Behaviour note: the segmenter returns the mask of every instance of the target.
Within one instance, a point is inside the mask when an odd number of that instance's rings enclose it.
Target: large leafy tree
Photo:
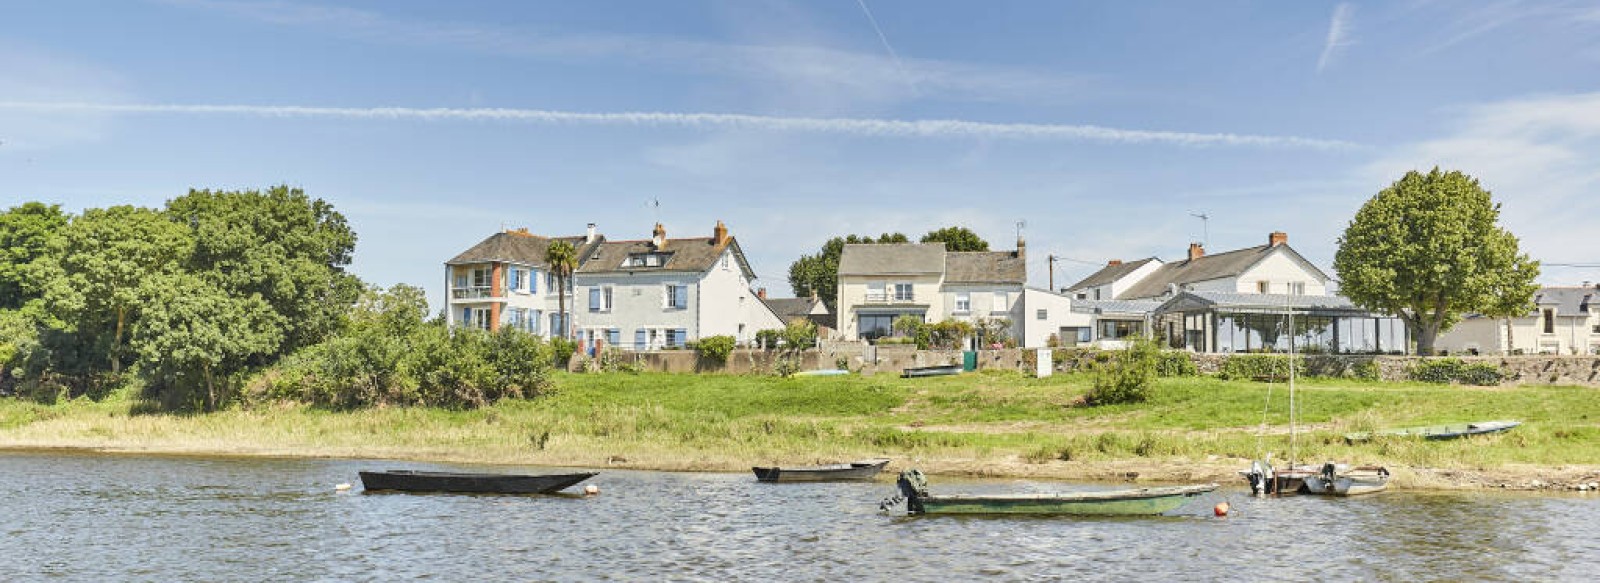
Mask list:
[[[231,395],[238,374],[259,359],[274,352],[282,343],[281,334],[284,330],[272,308],[260,295],[238,296],[229,294],[194,273],[161,274],[148,279],[140,290],[142,313],[133,335],[144,372],[150,379],[147,389],[168,406],[198,404],[206,411],[215,411]]]
[[[836,309],[837,297],[837,281],[838,263],[845,244],[873,244],[906,243],[910,240],[905,234],[897,233],[882,233],[878,237],[851,235],[844,237],[834,237],[825,242],[817,254],[804,255],[790,265],[788,280],[798,297],[817,295],[832,312]]]
[[[50,239],[68,224],[68,216],[61,211],[59,205],[48,205],[38,202],[28,202],[0,213],[0,309],[16,309],[40,293],[33,279],[26,274],[27,267],[47,252]]]
[[[557,337],[566,338],[569,333],[570,325],[566,302],[567,295],[566,290],[568,282],[578,265],[577,250],[569,242],[556,240],[547,249],[545,259],[558,284],[558,316],[560,329],[552,331]]]
[[[342,319],[363,291],[357,278],[346,271],[355,249],[356,235],[341,214],[327,201],[311,198],[298,188],[278,186],[262,191],[226,191],[194,190],[167,203],[167,212],[172,221],[189,229],[194,239],[193,253],[187,258],[185,267],[234,298],[260,297],[270,307],[281,345],[261,356],[269,359],[321,341],[342,326]]]
[[[1436,168],[1425,174],[1413,170],[1363,204],[1340,239],[1334,265],[1341,280],[1341,291],[1360,307],[1400,316],[1415,340],[1418,354],[1432,355],[1437,334],[1449,329],[1464,313],[1494,311],[1499,307],[1525,305],[1535,289],[1533,281],[1539,273],[1538,264],[1519,251],[1518,238],[1498,225],[1500,207],[1475,179],[1458,171],[1444,172]]]
[[[928,232],[919,241],[925,243],[941,242],[945,244],[947,251],[958,252],[988,251],[990,247],[989,243],[980,237],[974,232],[964,227],[952,226]]]

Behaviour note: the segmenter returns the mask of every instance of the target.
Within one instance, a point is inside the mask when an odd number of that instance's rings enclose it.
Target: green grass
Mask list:
[[[205,415],[142,414],[124,392],[99,402],[80,399],[47,406],[14,399],[0,400],[0,447],[85,447],[124,450],[436,459],[484,462],[595,466],[613,463],[656,469],[740,469],[755,463],[799,463],[887,455],[937,470],[995,474],[1099,476],[1132,463],[1155,475],[1181,476],[1170,468],[1209,467],[1213,474],[1268,451],[1281,460],[1288,456],[1286,385],[1196,377],[1160,379],[1148,403],[1089,408],[1075,404],[1092,382],[1086,374],[1034,379],[1013,372],[913,379],[850,376],[794,378],[646,373],[642,374],[558,374],[548,395],[470,411],[412,408],[385,408],[338,412],[291,404],[272,404]],[[1523,465],[1600,464],[1593,445],[1600,437],[1600,389],[1579,387],[1528,386],[1487,389],[1425,384],[1310,379],[1296,383],[1301,425],[1296,458],[1434,468],[1496,469]],[[1444,443],[1392,438],[1346,445],[1341,435],[1353,431],[1489,419],[1518,419],[1526,425],[1506,434]],[[1258,435],[1266,403],[1269,435]]]

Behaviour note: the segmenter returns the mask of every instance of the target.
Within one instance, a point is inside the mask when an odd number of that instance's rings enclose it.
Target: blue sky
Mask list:
[[[1292,246],[1326,268],[1338,236],[1361,203],[1408,170],[1442,165],[1477,175],[1503,205],[1502,221],[1545,263],[1600,264],[1600,6],[1592,2],[932,2],[919,0],[490,2],[102,1],[7,2],[0,20],[0,207],[40,199],[72,210],[127,203],[155,206],[192,188],[259,188],[286,182],[335,203],[360,233],[354,271],[369,283],[422,285],[439,301],[443,261],[504,226],[575,235],[592,221],[611,239],[645,238],[658,217],[672,236],[708,236],[719,218],[740,239],[765,286],[784,294],[788,264],[835,234],[902,231],[914,237],[943,225],[964,225],[1006,249],[1024,220],[1032,285],[1047,285],[1046,254],[1059,255],[1056,285],[1070,284],[1110,258],[1180,257],[1192,239],[1219,251],[1264,243],[1270,230],[1287,230]],[[1600,268],[1550,266],[1545,284],[1600,280]]]

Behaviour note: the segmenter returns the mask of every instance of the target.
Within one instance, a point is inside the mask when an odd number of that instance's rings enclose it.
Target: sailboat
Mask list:
[[[1286,301],[1287,332],[1289,336],[1287,365],[1288,371],[1287,377],[1289,397],[1290,454],[1286,469],[1277,469],[1272,465],[1270,453],[1252,462],[1250,468],[1239,472],[1250,486],[1253,494],[1282,496],[1300,493],[1345,496],[1373,493],[1386,489],[1390,473],[1384,468],[1373,466],[1352,467],[1330,461],[1317,468],[1307,465],[1296,465],[1297,441],[1297,411],[1295,395],[1294,337],[1293,307]],[[1262,435],[1265,431],[1267,409],[1264,405],[1263,414]],[[1267,398],[1270,405],[1270,389]]]

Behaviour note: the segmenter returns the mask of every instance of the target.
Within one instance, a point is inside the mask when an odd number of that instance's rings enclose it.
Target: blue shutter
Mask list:
[[[615,345],[620,344],[620,329],[616,328],[611,328],[607,330],[607,345]]]
[[[686,329],[680,328],[675,330],[676,341],[677,345],[681,346],[686,343]]]
[[[538,283],[539,279],[537,271],[530,271],[529,284],[529,293],[534,294],[538,294]]]
[[[462,321],[463,325],[470,325],[472,320],[471,314],[472,312],[471,308],[463,308]]]
[[[674,288],[674,307],[681,308],[686,308],[687,304],[687,287],[683,285],[679,285]]]
[[[601,290],[597,287],[589,289],[589,312],[596,312],[600,311],[600,297]]]
[[[635,350],[646,350],[646,337],[647,333],[645,329],[637,329],[635,335]]]

